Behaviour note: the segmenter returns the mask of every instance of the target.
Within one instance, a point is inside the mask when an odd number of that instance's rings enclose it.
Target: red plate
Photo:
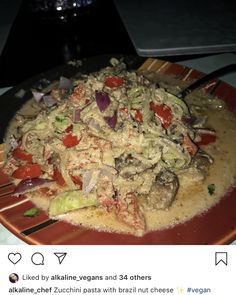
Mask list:
[[[102,232],[98,232],[71,225],[65,222],[52,220],[43,212],[33,218],[29,218],[22,216],[25,211],[34,205],[23,197],[16,198],[11,196],[12,187],[6,177],[0,172],[0,220],[10,231],[29,244],[52,245],[119,245],[172,244],[172,245],[189,244],[199,245],[206,244],[228,244],[236,238],[236,215],[235,211],[236,205],[236,187],[232,187],[229,193],[224,196],[221,201],[205,213],[194,217],[185,223],[177,225],[172,228],[151,232],[140,238],[129,235],[117,234],[113,234]],[[141,68],[141,70],[147,70],[156,71],[160,74],[171,76],[180,80],[189,81],[200,77],[202,73],[179,65],[159,60],[148,59]],[[206,90],[219,97],[225,101],[230,110],[236,114],[236,89],[229,85],[219,80]]]

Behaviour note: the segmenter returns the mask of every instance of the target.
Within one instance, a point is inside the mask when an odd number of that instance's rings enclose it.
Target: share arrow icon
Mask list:
[[[62,263],[64,259],[67,254],[66,252],[54,252],[54,254],[58,259],[60,265]]]

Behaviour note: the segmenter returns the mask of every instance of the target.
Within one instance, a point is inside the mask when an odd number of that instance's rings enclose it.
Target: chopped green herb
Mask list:
[[[62,116],[56,116],[55,119],[57,122],[61,122],[62,123],[66,121],[66,118]]]
[[[209,184],[208,187],[208,193],[211,195],[213,195],[215,191],[216,187],[215,188],[215,184]]]
[[[39,214],[39,209],[37,208],[32,208],[30,209],[26,211],[25,211],[23,215],[26,217],[34,217]]]

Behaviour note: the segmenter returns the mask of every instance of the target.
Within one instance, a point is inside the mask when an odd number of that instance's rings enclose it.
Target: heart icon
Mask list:
[[[20,253],[9,253],[8,257],[9,261],[10,261],[14,264],[16,264],[21,260],[22,256]]]

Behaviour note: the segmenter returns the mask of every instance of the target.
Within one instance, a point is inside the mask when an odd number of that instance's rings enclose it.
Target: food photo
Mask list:
[[[132,52],[132,44],[128,44],[124,53],[96,51],[90,56],[80,52],[61,63],[60,59],[44,65],[35,72],[28,66],[21,79],[17,72],[11,76],[8,69],[1,83],[3,89],[0,99],[1,124],[0,165],[0,218],[3,233],[9,238],[15,237],[23,243],[41,245],[178,245],[231,244],[236,238],[235,194],[236,166],[235,152],[236,148],[236,90],[231,82],[235,80],[235,53],[219,53],[191,56],[183,51],[181,58],[177,56],[140,56],[139,48]],[[14,43],[10,38],[5,48],[10,48]],[[228,83],[221,79],[224,75],[229,78]],[[6,61],[1,61],[2,69],[7,65]],[[2,56],[10,51],[4,50]],[[68,24],[70,16],[66,15]]]

